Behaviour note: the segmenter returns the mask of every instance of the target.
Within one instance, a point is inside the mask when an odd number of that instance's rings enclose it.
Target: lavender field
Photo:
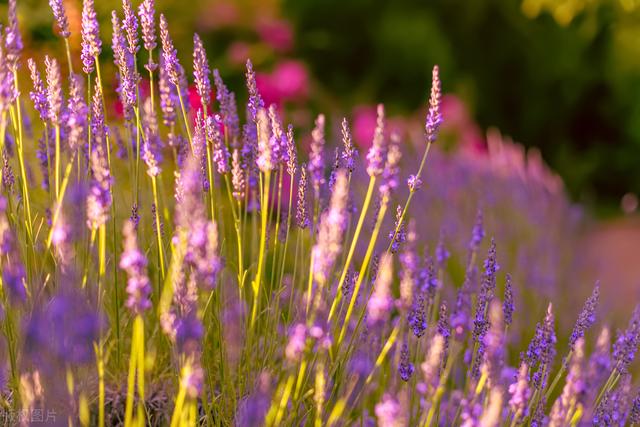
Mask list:
[[[264,84],[249,58],[243,58],[245,85],[232,92],[197,32],[191,48],[178,50],[171,36],[177,29],[153,0],[124,1],[107,17],[97,15],[94,0],[83,0],[77,26],[61,0],[49,0],[48,16],[55,26],[57,48],[31,56],[23,43],[20,3],[10,0],[0,36],[0,150],[3,159],[0,198],[0,417],[1,425],[148,426],[610,426],[640,425],[640,392],[634,359],[640,343],[640,311],[631,300],[622,305],[628,312],[598,306],[601,297],[615,300],[618,290],[603,282],[581,254],[581,237],[590,215],[567,196],[562,179],[545,164],[538,150],[526,150],[494,129],[487,132],[486,145],[468,144],[452,153],[445,142],[461,129],[476,138],[456,100],[446,93],[448,72],[431,63],[431,81],[415,81],[427,113],[418,120],[390,118],[381,103],[370,110],[371,135],[359,131],[363,119],[330,111],[295,115],[263,93]],[[80,38],[80,50],[73,48],[73,37]]]

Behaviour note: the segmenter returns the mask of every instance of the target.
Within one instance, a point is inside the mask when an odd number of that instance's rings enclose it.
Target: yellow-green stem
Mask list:
[[[264,178],[263,189],[264,195],[261,201],[261,234],[259,248],[258,266],[254,282],[253,283],[253,294],[254,294],[251,320],[250,324],[253,329],[257,314],[257,308],[259,301],[260,286],[261,286],[265,253],[267,233],[267,225],[269,201],[270,175],[270,171],[268,169],[264,174]]]

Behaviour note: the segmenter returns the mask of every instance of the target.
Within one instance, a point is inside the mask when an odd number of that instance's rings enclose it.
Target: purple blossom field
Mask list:
[[[3,425],[130,426],[587,426],[640,425],[640,396],[633,362],[640,342],[640,308],[624,314],[627,324],[614,322],[620,315],[598,307],[601,292],[606,292],[578,255],[577,237],[586,215],[566,197],[561,179],[545,165],[537,151],[524,149],[495,130],[489,131],[487,152],[461,151],[451,156],[441,142],[449,131],[445,71],[433,64],[431,82],[414,82],[423,91],[426,116],[397,125],[380,104],[372,112],[373,131],[367,144],[356,143],[353,119],[325,112],[301,129],[293,128],[285,110],[265,101],[250,58],[246,58],[246,87],[231,91],[198,34],[193,34],[193,50],[177,51],[172,38],[171,19],[157,10],[154,0],[124,1],[100,28],[93,0],[82,0],[81,57],[75,58],[68,42],[73,33],[62,0],[48,0],[63,56],[26,57],[15,0],[10,0],[0,36],[0,150],[3,159],[0,198],[0,418]],[[115,80],[121,115],[109,108]],[[198,95],[194,108],[190,88]]]

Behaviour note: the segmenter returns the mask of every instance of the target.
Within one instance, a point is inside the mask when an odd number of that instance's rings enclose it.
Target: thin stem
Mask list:
[[[269,195],[271,171],[267,170],[264,174],[263,195],[261,202],[261,234],[259,248],[258,266],[254,282],[253,283],[253,292],[254,296],[250,326],[253,328],[257,314],[257,308],[259,300],[259,294],[262,278],[266,244],[267,234],[267,221],[268,217]]]
[[[164,250],[160,226],[159,209],[158,199],[157,184],[156,176],[151,176],[152,184],[152,188],[155,206],[155,225],[158,249],[158,253],[159,263],[161,273],[161,277],[164,282],[165,278],[165,271]]]

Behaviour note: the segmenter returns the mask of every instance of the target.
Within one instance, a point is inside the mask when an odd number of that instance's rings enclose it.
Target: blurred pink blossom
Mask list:
[[[276,19],[262,19],[257,24],[257,32],[262,40],[276,51],[282,53],[290,51],[293,46],[294,37],[292,27],[287,21]]]
[[[247,43],[240,41],[236,41],[231,43],[227,51],[227,56],[230,63],[243,66],[246,62],[247,58],[251,57],[250,52],[251,48]]]
[[[376,106],[372,105],[362,105],[355,108],[353,112],[353,122],[352,129],[353,137],[357,145],[362,148],[368,148],[371,144],[376,125]]]
[[[210,3],[205,13],[200,14],[198,23],[201,28],[209,30],[213,30],[236,25],[239,21],[240,15],[236,5],[231,1],[218,1]]]
[[[466,105],[457,95],[448,94],[443,96],[441,108],[444,121],[442,127],[444,133],[452,133],[455,135],[459,145],[462,150],[476,152],[485,150],[486,145],[480,128],[471,116]]]
[[[292,60],[288,60],[278,63],[270,74],[264,73],[256,73],[256,81],[262,96],[267,104],[273,103],[278,104],[287,101],[299,101],[307,98],[309,91],[309,78],[308,73],[305,67],[300,61]]]

